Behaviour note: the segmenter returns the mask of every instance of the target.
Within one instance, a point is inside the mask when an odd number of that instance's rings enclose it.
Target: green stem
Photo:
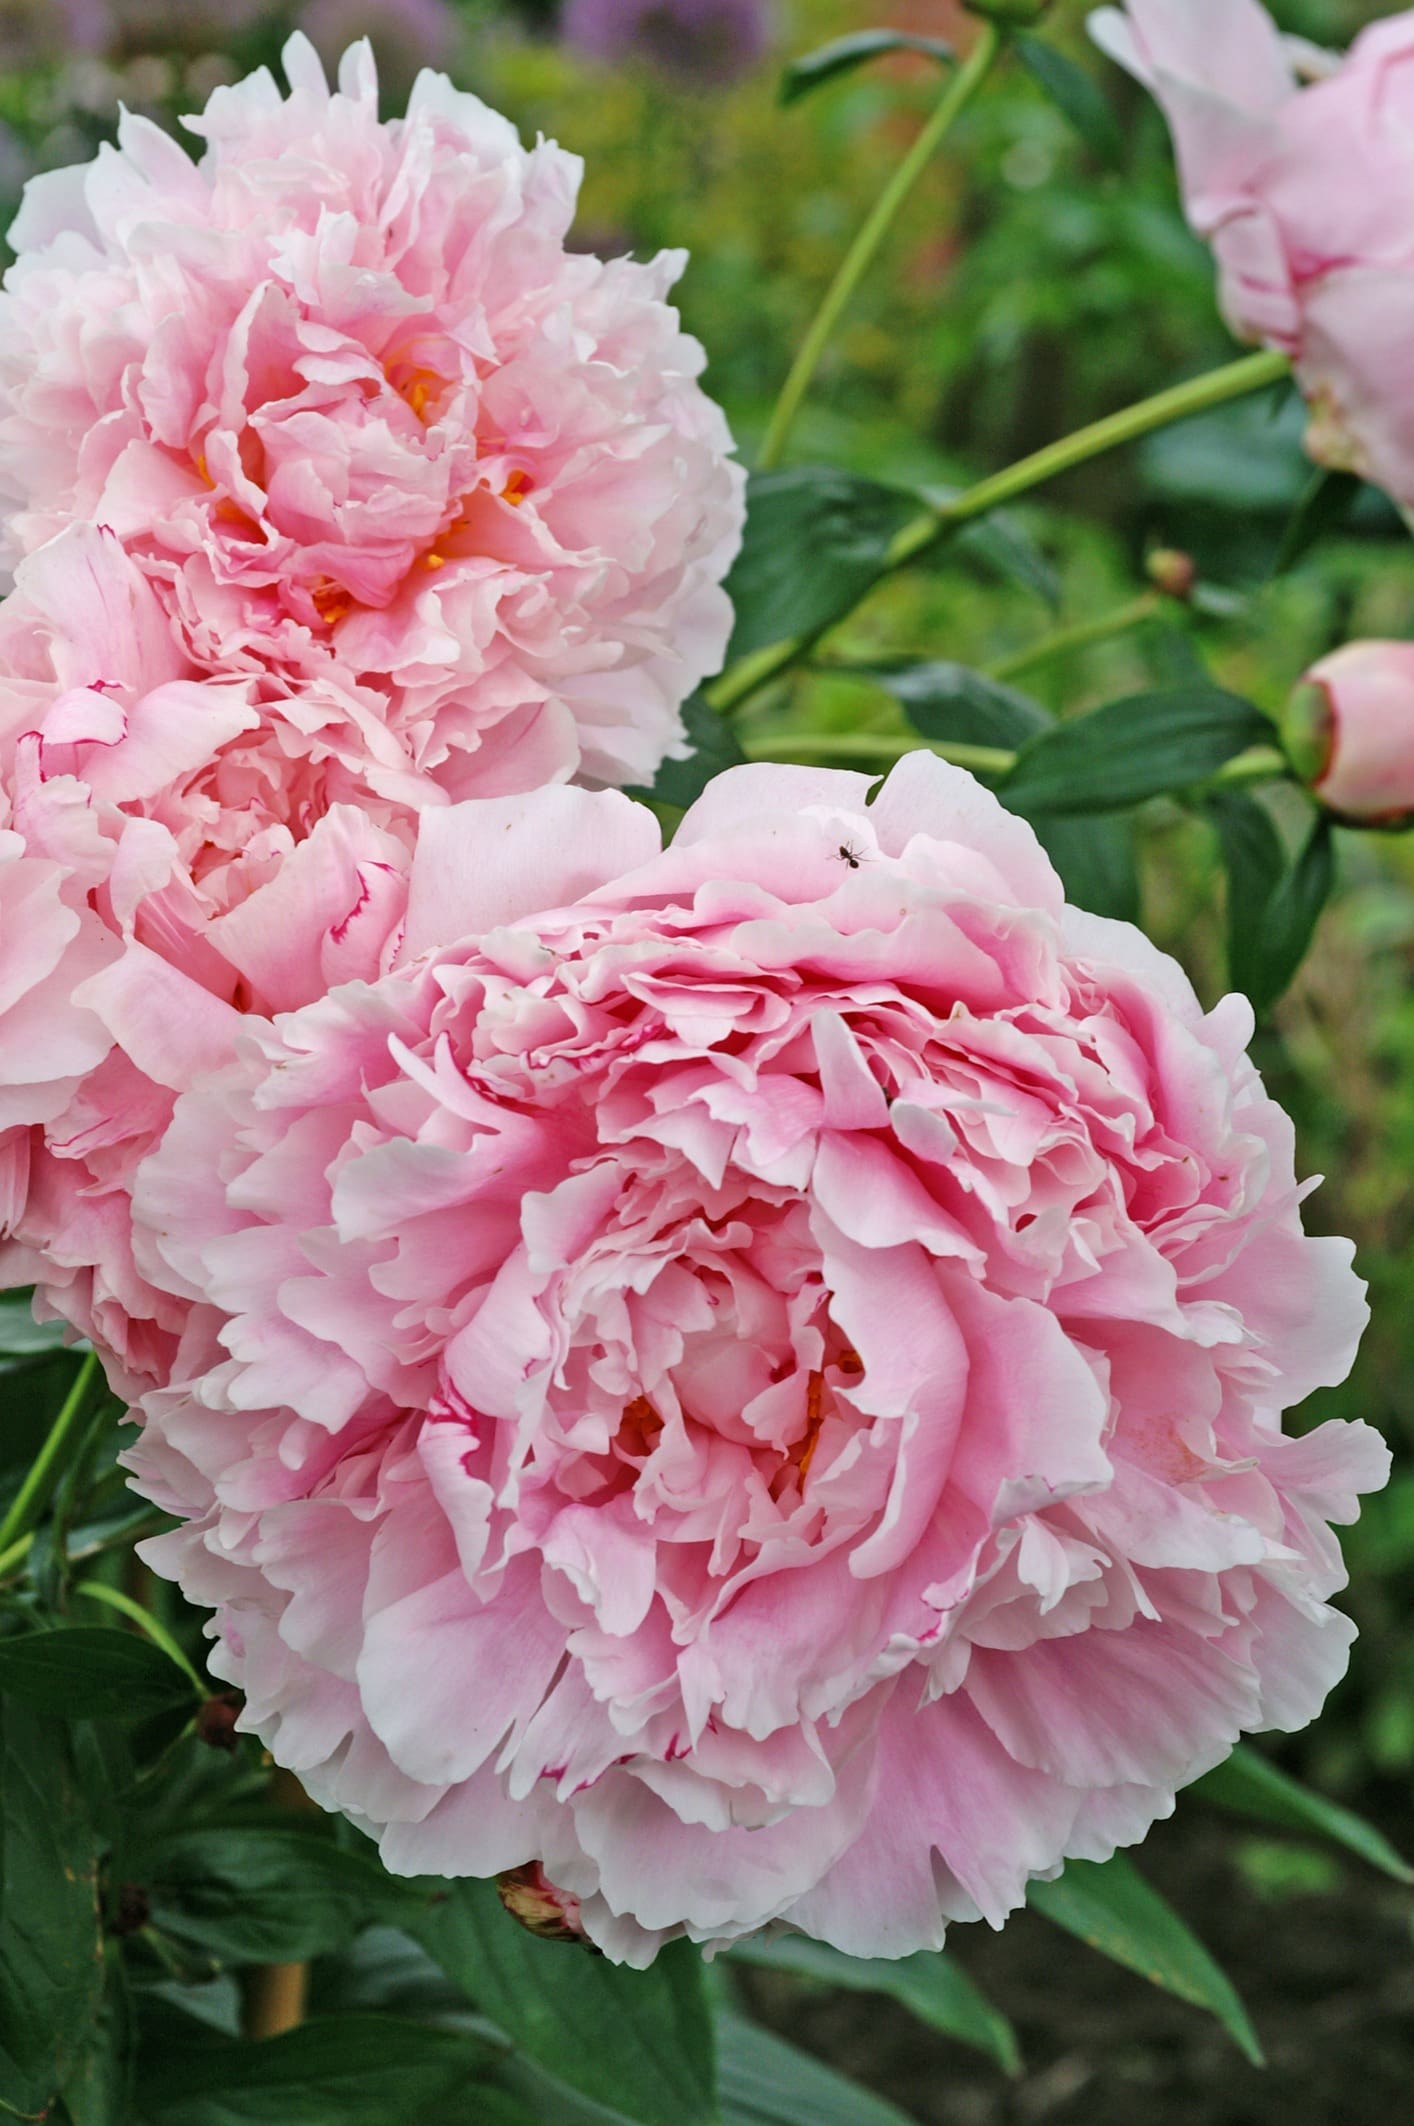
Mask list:
[[[1290,373],[1289,357],[1276,350],[1263,350],[1169,389],[1070,434],[980,482],[937,511],[921,515],[897,534],[885,558],[889,570],[906,564],[948,533],[1091,459],[1175,423],[1209,411],[1277,383]]]
[[[825,763],[858,762],[865,766],[896,761],[909,754],[927,749],[946,761],[977,774],[1004,775],[1014,764],[1017,756],[1013,751],[959,742],[931,742],[913,733],[904,737],[868,732],[787,734],[745,741],[744,749],[749,759],[760,761],[819,761]]]
[[[62,1459],[70,1438],[77,1425],[98,1366],[96,1355],[90,1351],[83,1361],[49,1433],[0,1525],[0,1567],[20,1538],[27,1536],[39,1521],[51,1491],[60,1474]]]
[[[944,760],[978,775],[1001,778],[1015,765],[1018,755],[1009,750],[959,742],[933,742],[915,734],[901,736],[863,731],[850,733],[789,733],[745,741],[744,749],[749,759],[760,761],[809,762],[857,764],[867,768],[893,763],[911,753],[927,750]],[[1276,747],[1255,747],[1225,763],[1201,788],[1232,790],[1291,776],[1290,764]]]
[[[140,1628],[160,1650],[172,1660],[189,1680],[199,1696],[208,1697],[210,1687],[201,1677],[176,1640],[142,1605],[126,1594],[99,1581],[86,1580],[77,1584],[74,1591],[78,1595],[104,1603],[128,1618]]]
[[[1170,389],[1082,429],[976,484],[938,510],[921,515],[898,533],[884,557],[876,582],[911,562],[959,527],[1088,460],[1176,422],[1211,410],[1276,383],[1289,372],[1289,360],[1277,351],[1262,351]],[[707,701],[720,712],[729,713],[797,660],[826,629],[805,637],[790,638],[762,649],[728,670],[706,692]]]
[[[967,58],[952,77],[932,115],[893,174],[845,256],[803,340],[774,409],[757,463],[763,471],[778,463],[825,350],[842,315],[873,260],[894,219],[955,120],[987,76],[1003,45],[1003,36],[995,24],[986,22]]]
[[[991,664],[987,669],[988,676],[997,681],[1008,681],[1069,654],[1116,637],[1144,624],[1156,615],[1163,601],[1159,593],[1150,591],[1107,614],[1054,631],[1031,645]]]

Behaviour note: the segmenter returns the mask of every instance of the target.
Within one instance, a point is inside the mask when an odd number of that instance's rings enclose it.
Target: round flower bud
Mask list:
[[[1347,644],[1311,667],[1291,695],[1282,718],[1282,740],[1295,769],[1323,804],[1340,818],[1368,827],[1400,827],[1414,815],[1414,642],[1366,641]]]
[[[1184,603],[1191,598],[1197,581],[1197,569],[1193,557],[1179,550],[1164,548],[1150,552],[1145,565],[1148,577],[1154,588],[1167,597]]]
[[[1387,1453],[1368,1426],[1335,1422],[1288,1434],[1281,1413],[1347,1370],[1366,1311],[1347,1243],[1303,1232],[1291,1129],[1246,1055],[1253,1014],[1238,996],[1205,1014],[1179,968],[1132,928],[1073,910],[1031,829],[967,776],[920,752],[887,777],[755,764],[719,776],[662,850],[653,816],[621,795],[563,787],[424,814],[393,965],[269,1023],[248,1014],[234,1062],[189,1088],[134,1190],[135,1249],[193,1308],[179,1375],[144,1400],[135,1482],[181,1523],[142,1554],[216,1612],[210,1669],[247,1693],[243,1721],[316,1799],[375,1833],[394,1873],[491,1876],[537,1864],[606,1955],[641,1965],[669,1938],[725,1943],[779,1920],[860,1957],[938,1948],[950,1920],[1003,1920],[1035,1877],[1133,1842],[1247,1730],[1301,1726],[1345,1667],[1352,1626],[1328,1601],[1344,1577],[1330,1531],[1387,1472]]]

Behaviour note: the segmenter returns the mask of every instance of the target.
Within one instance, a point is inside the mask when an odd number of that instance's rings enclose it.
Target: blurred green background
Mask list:
[[[680,303],[748,459],[797,341],[843,249],[939,89],[936,69],[910,56],[867,68],[784,111],[775,96],[782,61],[844,31],[882,25],[965,40],[970,22],[952,0],[659,0],[657,12],[618,0],[532,0],[319,0],[283,8],[237,0],[0,0],[0,203],[9,211],[33,171],[87,158],[111,133],[119,101],[168,125],[305,28],[329,59],[359,33],[374,37],[392,111],[424,61],[586,157],[579,242],[598,251],[688,249]],[[827,360],[791,451],[889,480],[949,487],[1235,352],[1215,309],[1209,257],[1182,225],[1165,128],[1145,96],[1087,49],[1081,5],[1059,0],[1045,32],[1086,66],[1117,120],[1121,153],[1107,164],[1015,66],[973,108],[903,214]],[[1201,2019],[1023,1918],[998,1940],[959,1938],[960,1957],[1020,2026],[1029,2072],[1014,2085],[872,1999],[829,1995],[767,1972],[752,1975],[754,2007],[929,2122],[1126,2121],[1388,2120],[1400,2113],[1414,2069],[1408,1899],[1297,1843],[1251,1837],[1195,1807],[1155,1833],[1145,1865],[1206,1935],[1251,2005],[1273,2060],[1266,2080],[1240,2065]],[[1033,560],[1020,576],[979,547],[876,592],[836,640],[843,649],[991,661],[1136,596],[1147,548],[1176,544],[1198,560],[1204,597],[1130,636],[1054,663],[1028,684],[1066,713],[1182,670],[1197,652],[1244,693],[1275,707],[1307,662],[1350,635],[1407,635],[1414,607],[1414,555],[1394,510],[1365,490],[1341,533],[1297,570],[1271,577],[1284,525],[1308,481],[1298,405],[1289,395],[1245,404],[1094,464],[1017,515]],[[1341,886],[1307,966],[1259,1043],[1264,1069],[1299,1119],[1305,1168],[1329,1176],[1310,1209],[1315,1226],[1355,1234],[1375,1313],[1354,1379],[1307,1414],[1370,1417],[1397,1445],[1398,1473],[1346,1541],[1361,1636],[1350,1677],[1315,1730],[1282,1746],[1282,1762],[1414,1846],[1414,1194],[1414,852],[1407,839],[1343,836]],[[1145,926],[1183,959],[1208,997],[1223,984],[1219,872],[1206,827],[1158,806],[1145,834]],[[897,728],[895,708],[857,683],[807,671],[752,715]],[[1275,9],[1284,28],[1336,44],[1388,9],[1349,0],[1287,0]]]

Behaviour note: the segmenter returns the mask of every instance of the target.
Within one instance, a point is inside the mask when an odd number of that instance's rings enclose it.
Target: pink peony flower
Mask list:
[[[608,1955],[642,1964],[672,1935],[719,1943],[779,1920],[866,1957],[937,1945],[950,1918],[1003,1919],[1034,1876],[1134,1840],[1244,1731],[1307,1722],[1345,1666],[1351,1625],[1325,1602],[1344,1577],[1331,1530],[1386,1473],[1385,1448],[1363,1425],[1284,1435],[1282,1410],[1346,1372],[1366,1313],[1347,1243],[1303,1235],[1289,1126],[1244,1054],[1252,1015],[1237,997],[1205,1017],[1179,969],[1131,929],[1072,911],[1032,833],[966,776],[921,753],[899,764],[871,805],[866,776],[757,765],[719,777],[663,854],[649,813],[617,795],[558,788],[424,815],[396,965],[269,1025],[249,1020],[233,1065],[187,1092],[135,1188],[138,1259],[192,1309],[181,1377],[146,1397],[136,1485],[186,1523],[144,1554],[216,1613],[213,1669],[248,1694],[243,1720],[320,1800],[375,1832],[393,1870],[488,1875],[538,1864]]]
[[[376,796],[377,767],[347,730],[308,718],[309,753],[288,757],[281,714],[260,703],[255,682],[200,677],[178,644],[154,587],[112,533],[75,525],[21,564],[15,591],[0,609],[0,786],[10,790],[29,877],[41,867],[81,938],[63,957],[64,984],[0,986],[0,1050],[43,1081],[8,1120],[27,1125],[12,1141],[13,1180],[0,1204],[0,1283],[37,1286],[39,1314],[64,1319],[99,1346],[116,1391],[130,1400],[166,1376],[187,1309],[144,1281],[131,1257],[128,1196],[135,1167],[164,1132],[177,1090],[228,1058],[243,1011],[283,1011],[354,975],[372,974],[404,911],[413,815],[392,781]],[[24,944],[24,969],[61,944],[57,915]],[[82,1069],[66,1061],[74,1024],[87,1029]],[[37,1039],[40,997],[55,1040]]]
[[[1399,641],[1350,642],[1309,668],[1288,704],[1283,723],[1284,735],[1295,764],[1325,805],[1350,821],[1370,825],[1402,824],[1414,814],[1414,643]]]
[[[20,1217],[28,1192],[33,1132],[62,1113],[84,1077],[102,1064],[112,1043],[98,1016],[75,1000],[75,991],[117,957],[119,946],[87,903],[83,850],[74,831],[84,794],[67,778],[53,788],[47,840],[34,848],[7,822],[8,808],[0,799],[0,1233]]]
[[[1414,503],[1414,404],[1407,383],[1414,352],[1414,10],[1366,28],[1342,61],[1281,35],[1258,0],[1128,0],[1125,8],[1104,7],[1090,18],[1097,41],[1154,90],[1172,127],[1190,221],[1215,248],[1224,313],[1239,336],[1290,352],[1314,415],[1307,443],[1317,459],[1367,475],[1405,504]]]
[[[380,125],[370,48],[353,46],[332,94],[309,40],[298,34],[286,45],[287,99],[264,70],[214,95],[192,128],[207,144],[199,164],[143,118],[124,117],[117,151],[32,181],[10,238],[19,254],[0,300],[0,482],[14,559],[78,521],[111,529],[144,572],[195,669],[250,681],[273,732],[266,768],[298,781],[319,768],[331,726],[375,790],[398,783],[405,802],[525,789],[553,779],[646,782],[683,737],[679,705],[722,658],[732,614],[720,584],[740,539],[742,480],[721,415],[696,382],[704,357],[665,302],[684,255],[607,263],[565,251],[581,164],[549,142],[524,151],[509,123],[435,73],[418,76],[406,119]]]

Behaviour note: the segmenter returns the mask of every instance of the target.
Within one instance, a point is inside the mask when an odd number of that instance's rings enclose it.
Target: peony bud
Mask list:
[[[239,1746],[239,1736],[236,1724],[244,1704],[244,1698],[238,1693],[224,1693],[208,1699],[200,1706],[195,1718],[195,1731],[198,1739],[210,1747],[233,1754]]]
[[[554,1886],[538,1861],[497,1875],[496,1886],[501,1902],[508,1913],[537,1937],[548,1940],[573,1941],[591,1947],[581,1922],[579,1898]]]
[[[1185,602],[1191,598],[1197,581],[1197,568],[1191,556],[1177,549],[1162,548],[1152,552],[1146,560],[1146,572],[1152,585],[1165,596]]]
[[[1312,666],[1290,696],[1282,721],[1283,740],[1292,765],[1324,805],[1344,819],[1367,826],[1401,826],[1414,815],[1414,643],[1373,641],[1350,643]]]

